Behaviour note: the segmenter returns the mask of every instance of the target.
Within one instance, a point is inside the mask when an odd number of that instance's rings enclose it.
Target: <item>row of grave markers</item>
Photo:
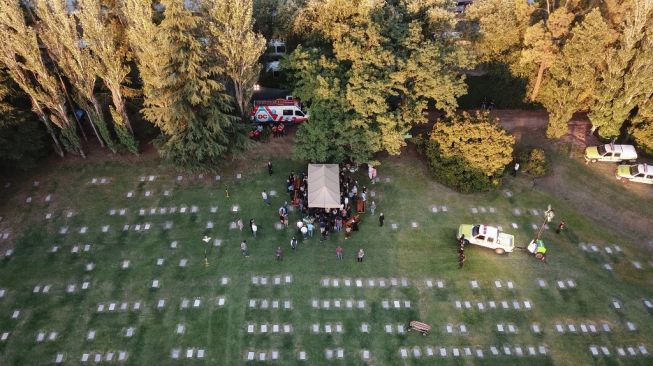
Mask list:
[[[111,362],[115,361],[122,362],[126,361],[128,357],[128,352],[124,351],[109,351],[107,352],[89,351],[87,352],[83,352],[80,358],[80,362],[83,363],[92,362],[96,363],[105,362]],[[60,364],[64,362],[66,358],[65,353],[57,353],[55,357],[55,363]]]
[[[638,346],[623,346],[615,347],[616,352],[618,356],[623,357],[629,356],[634,357],[639,355],[642,356],[648,356],[649,353],[645,345],[640,345]],[[590,345],[589,350],[592,356],[596,357],[601,356],[610,356],[611,352],[607,346]],[[600,348],[600,353],[598,352]]]
[[[454,357],[459,357],[463,356],[472,357],[483,358],[485,355],[483,348],[479,347],[435,347],[427,346],[423,349],[418,346],[410,348],[403,347],[399,349],[399,354],[401,358],[405,359],[412,355],[415,359],[423,356],[430,357],[440,356],[441,357],[447,357],[450,355]],[[501,347],[495,346],[489,346],[489,353],[493,356],[498,356],[502,355],[509,356],[544,356],[549,353],[545,345],[535,346],[523,346],[515,345],[514,346],[506,345]]]
[[[481,311],[488,309],[500,309],[507,310],[511,309],[511,304],[513,310],[532,310],[532,304],[530,300],[513,300],[510,302],[506,300],[489,300],[486,307],[485,302],[476,302],[476,308]],[[463,301],[457,300],[454,302],[456,309],[473,309],[474,307],[471,301]],[[498,306],[500,303],[501,307]]]
[[[365,279],[359,278],[353,280],[349,278],[345,278],[341,279],[337,278],[330,278],[326,277],[321,280],[322,287],[330,287],[339,288],[341,283],[345,287],[350,287],[354,286],[360,288],[366,287],[370,288],[379,287],[385,287],[389,286],[396,287],[400,286],[403,287],[409,287],[411,282],[406,278],[391,278],[388,280],[381,278],[380,279],[370,278]]]
[[[440,356],[441,357],[446,357],[450,356],[455,357],[470,357],[485,358],[485,350],[481,347],[440,347],[426,346],[422,347],[416,346],[411,348],[401,347],[398,353],[401,358],[406,359],[411,356],[415,358]],[[548,352],[547,346],[543,345],[535,346],[521,346],[517,345],[513,346],[506,345],[504,346],[489,346],[487,353],[493,356],[498,356],[502,355],[509,356],[546,356]],[[276,350],[263,351],[249,350],[245,352],[245,361],[276,361],[280,359],[280,352]],[[326,348],[324,352],[324,359],[329,360],[335,359],[340,360],[345,359],[345,350],[342,348]],[[358,352],[360,357],[364,361],[370,361],[372,358],[371,352],[366,349],[362,349]],[[297,354],[297,359],[301,361],[308,361],[308,353],[300,350]]]

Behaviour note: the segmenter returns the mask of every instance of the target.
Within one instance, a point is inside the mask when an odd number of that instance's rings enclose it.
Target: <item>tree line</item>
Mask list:
[[[0,0],[0,63],[4,108],[11,110],[16,90],[21,92],[47,133],[57,154],[73,153],[84,157],[86,153],[82,141],[87,139],[84,123],[88,124],[97,142],[115,153],[120,150],[138,153],[138,142],[134,135],[130,115],[127,110],[127,98],[142,97],[141,112],[145,119],[160,129],[161,133],[154,143],[161,155],[173,163],[189,167],[205,167],[217,164],[225,153],[244,147],[247,143],[243,119],[260,67],[257,61],[265,49],[265,39],[253,31],[252,0],[220,0],[198,3],[167,0],[155,3],[149,0],[77,0],[74,8],[65,0],[42,0],[36,1]],[[13,108],[1,121],[3,127],[14,127],[29,118]],[[107,94],[109,107],[105,110],[102,99]]]
[[[75,9],[68,9],[66,0],[42,0],[38,1],[0,0],[0,77],[5,111],[0,122],[10,131],[38,129],[14,106],[17,99],[28,104],[59,155],[70,152],[84,156],[85,123],[98,143],[113,151],[138,152],[138,142],[134,134],[127,101],[138,100],[141,115],[161,131],[154,143],[162,156],[179,166],[207,167],[248,145],[248,103],[261,69],[259,60],[265,49],[265,37],[286,38],[294,49],[281,63],[286,86],[310,106],[311,121],[299,128],[294,152],[298,158],[317,161],[370,161],[378,151],[398,155],[414,125],[426,122],[425,109],[442,110],[450,123],[458,107],[458,99],[467,93],[465,70],[500,63],[515,77],[527,80],[528,100],[541,104],[549,113],[548,137],[561,138],[574,112],[586,112],[598,135],[607,139],[619,136],[634,140],[643,149],[653,150],[653,61],[653,0],[477,0],[462,14],[456,14],[451,0],[218,0],[201,2],[134,0],[77,0]],[[24,93],[17,98],[11,87]]]
[[[303,159],[340,161],[346,156],[358,161],[366,161],[379,150],[396,155],[405,143],[405,135],[414,125],[427,122],[423,110],[428,107],[443,111],[450,119],[458,107],[457,98],[467,92],[464,70],[476,67],[488,69],[497,64],[505,65],[514,78],[526,79],[528,87],[527,101],[541,104],[549,112],[548,138],[559,138],[567,133],[567,125],[575,112],[586,112],[599,137],[610,139],[620,136],[634,141],[644,150],[653,151],[653,18],[653,0],[539,0],[476,0],[460,15],[453,14],[453,2],[438,0],[353,1],[321,0],[296,1],[286,0],[283,7],[294,10],[292,27],[281,28],[286,37],[296,39],[300,45],[284,62],[289,85],[297,96],[311,103],[311,123],[299,129],[295,155]]]

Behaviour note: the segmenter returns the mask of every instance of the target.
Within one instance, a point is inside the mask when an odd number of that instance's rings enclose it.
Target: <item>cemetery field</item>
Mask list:
[[[318,236],[301,241],[295,253],[288,246],[298,214],[291,212],[289,229],[276,227],[278,208],[288,197],[284,189],[289,171],[306,171],[306,165],[292,160],[272,160],[276,171],[269,177],[263,160],[247,169],[203,176],[170,172],[150,160],[136,166],[126,163],[84,164],[34,178],[13,181],[0,195],[0,245],[5,256],[0,261],[0,365],[85,364],[170,365],[307,364],[370,364],[377,365],[486,364],[490,365],[652,364],[653,338],[653,257],[645,240],[651,240],[651,221],[635,230],[601,221],[564,195],[550,194],[523,177],[507,179],[502,191],[462,196],[433,182],[414,157],[382,159],[378,183],[372,185],[365,174],[359,174],[359,187],[365,185],[378,206],[376,214],[363,213],[361,228],[347,241],[341,232],[321,243]],[[542,222],[547,203],[554,207],[557,217],[543,236],[548,248],[548,265],[520,252],[500,256],[489,250],[468,245],[464,269],[458,269],[455,234],[460,223],[494,224],[515,235],[518,245],[525,246]],[[555,163],[563,167],[573,187],[595,186],[606,200],[619,203],[618,215],[634,215],[646,222],[651,216],[652,195],[628,191],[593,168],[555,154]],[[419,320],[433,326],[430,336],[406,331],[409,320]],[[240,241],[247,239],[251,256],[245,259],[240,251]],[[249,219],[254,217],[260,229],[255,239],[249,230]],[[553,230],[561,217],[569,228],[558,235]],[[274,260],[275,247],[282,246],[285,255],[282,263]],[[264,205],[260,193],[264,189],[271,193],[271,206]],[[336,260],[335,247],[344,246],[345,260]],[[364,263],[354,260],[359,247],[366,251]],[[378,227],[378,212],[386,213],[385,226]],[[232,225],[240,217],[246,225],[242,232]]]

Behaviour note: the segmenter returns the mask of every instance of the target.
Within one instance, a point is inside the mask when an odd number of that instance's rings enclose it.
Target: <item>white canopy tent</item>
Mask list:
[[[322,208],[339,208],[341,204],[340,199],[339,168],[338,164],[309,164],[308,169],[308,206]]]

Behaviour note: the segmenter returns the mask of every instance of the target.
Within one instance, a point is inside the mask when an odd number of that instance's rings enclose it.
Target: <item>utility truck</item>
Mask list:
[[[506,233],[500,232],[498,228],[496,227],[480,224],[463,224],[459,226],[457,238],[459,240],[464,237],[465,244],[473,244],[492,249],[498,254],[501,254],[513,252],[515,247],[514,240],[514,236]]]

